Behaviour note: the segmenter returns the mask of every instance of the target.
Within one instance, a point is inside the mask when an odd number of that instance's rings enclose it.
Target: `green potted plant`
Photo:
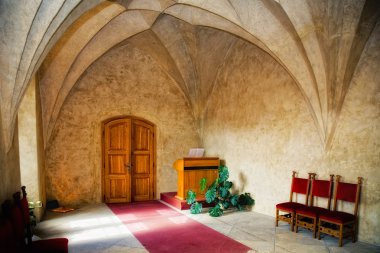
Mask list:
[[[221,216],[225,210],[233,207],[240,211],[241,210],[248,206],[252,206],[254,204],[254,200],[249,193],[239,194],[232,194],[231,191],[233,184],[231,181],[228,181],[229,176],[229,172],[227,166],[219,166],[219,175],[217,179],[211,184],[206,192],[205,197],[206,202],[212,206],[209,210],[210,216],[217,217]],[[202,204],[196,201],[196,194],[193,190],[189,190],[186,197],[187,202],[190,206],[190,212],[193,214],[197,214],[202,212]],[[206,187],[207,183],[204,177],[200,182],[201,190],[204,191]]]

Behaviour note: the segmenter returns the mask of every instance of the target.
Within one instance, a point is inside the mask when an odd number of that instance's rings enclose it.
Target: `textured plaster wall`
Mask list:
[[[176,172],[172,167],[173,162],[187,154],[189,147],[195,147],[199,145],[198,135],[190,109],[178,87],[173,82],[156,64],[149,56],[129,45],[124,45],[110,51],[89,68],[86,73],[71,92],[62,109],[50,142],[46,151],[47,198],[56,199],[63,205],[75,206],[102,201],[101,190],[101,121],[115,116],[128,115],[140,117],[156,124],[157,156],[157,188],[156,197],[161,192],[176,190],[177,177]]]
[[[44,188],[43,179],[44,178],[43,171],[44,169],[40,162],[41,158],[39,155],[42,149],[38,147],[38,142],[40,137],[38,133],[39,129],[38,121],[40,120],[40,115],[37,114],[38,98],[36,92],[36,80],[34,77],[29,85],[19,109],[18,116],[19,146],[20,165],[21,183],[22,185],[26,186],[26,190],[28,194],[28,200],[32,202],[41,201],[45,204],[44,197],[42,188]],[[43,213],[43,208],[35,207],[34,213],[39,221]]]
[[[12,194],[17,191],[20,191],[21,184],[20,181],[20,167],[19,162],[18,135],[17,126],[15,127],[13,137],[12,146],[8,152],[5,151],[4,142],[0,136],[0,199],[1,203],[6,199],[12,199]],[[0,127],[3,127],[1,120],[0,121]]]
[[[281,66],[265,53],[254,46],[241,42],[237,44],[217,78],[217,84],[209,102],[205,118],[204,143],[208,155],[217,155],[226,161],[236,190],[250,192],[256,201],[253,211],[275,216],[275,203],[288,201],[292,170],[298,171],[300,177],[306,177],[308,172],[316,172],[319,178],[328,180],[329,173],[343,175],[343,182],[356,182],[358,176],[363,176],[364,182],[360,206],[359,239],[380,245],[380,222],[379,187],[380,177],[380,98],[379,71],[375,69],[380,65],[378,36],[373,36],[361,60],[352,85],[345,102],[331,150],[325,151],[317,130],[298,87]],[[344,210],[352,212],[352,206],[346,205]]]

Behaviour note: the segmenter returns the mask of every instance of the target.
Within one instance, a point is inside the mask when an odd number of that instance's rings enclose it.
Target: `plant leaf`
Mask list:
[[[234,195],[230,198],[230,201],[233,206],[237,206],[238,205],[239,195],[236,194]]]
[[[238,199],[239,205],[246,206],[252,206],[254,203],[254,198],[253,200],[249,193],[244,193],[239,196],[239,201]]]
[[[206,178],[202,178],[200,181],[200,189],[202,192],[206,189],[207,183],[207,182]]]
[[[209,212],[210,216],[214,217],[218,217],[222,215],[223,214],[223,210],[220,207],[220,205],[217,205],[209,209]]]
[[[219,169],[219,183],[221,183],[227,180],[229,176],[228,168],[224,166],[220,166]]]
[[[224,187],[220,187],[219,189],[219,193],[222,198],[226,198],[230,195],[229,188]]]
[[[230,201],[228,200],[224,200],[223,202],[222,200],[223,209],[225,209],[225,210],[229,208],[230,206]]]
[[[216,196],[216,188],[211,188],[209,189],[208,189],[205,195],[205,198],[207,203],[211,203],[215,200]]]
[[[224,183],[224,187],[228,188],[229,190],[233,185],[234,184],[230,181],[225,181]]]
[[[198,214],[202,212],[202,204],[198,202],[194,202],[191,206],[190,208],[190,212],[193,214]]]
[[[196,198],[196,193],[194,191],[190,190],[187,192],[186,200],[188,205],[189,204],[190,205],[194,203]]]

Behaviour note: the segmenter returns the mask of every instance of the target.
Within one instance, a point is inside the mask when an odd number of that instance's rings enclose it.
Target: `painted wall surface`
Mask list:
[[[380,244],[380,222],[380,172],[380,98],[379,71],[375,69],[380,63],[379,44],[374,36],[367,47],[366,53],[362,58],[345,102],[337,129],[337,133],[330,150],[325,151],[304,98],[296,84],[283,68],[264,52],[244,42],[237,45],[218,76],[217,85],[208,104],[204,133],[204,144],[208,155],[216,155],[225,160],[236,190],[250,192],[256,201],[254,211],[274,216],[276,203],[288,201],[290,188],[292,170],[296,170],[300,177],[307,177],[307,172],[316,172],[319,179],[328,179],[329,174],[342,175],[344,182],[357,182],[357,176],[364,177],[359,214],[359,240]],[[344,205],[344,210],[352,212],[352,205]]]
[[[19,152],[20,162],[21,185],[26,186],[28,201],[36,203],[36,202],[40,201],[41,205],[45,205],[43,185],[44,177],[44,168],[41,163],[42,158],[38,155],[44,150],[37,146],[39,141],[43,141],[39,135],[40,126],[37,122],[41,119],[37,112],[37,107],[39,101],[36,92],[36,81],[34,77],[25,94],[19,109],[18,116]],[[34,213],[38,221],[42,218],[43,211],[42,207],[38,204],[34,210]]]
[[[156,125],[157,157],[157,193],[176,190],[177,177],[176,172],[172,167],[174,161],[186,155],[190,147],[198,147],[199,139],[191,112],[180,90],[173,82],[156,64],[153,60],[142,52],[129,45],[124,45],[110,51],[93,65],[76,85],[62,109],[46,153],[47,199],[57,199],[61,205],[77,206],[102,201],[101,190],[101,122],[109,118],[122,115],[131,115],[146,119]]]
[[[21,184],[20,181],[20,173],[19,156],[18,133],[17,128],[17,124],[14,130],[12,145],[8,152],[5,151],[4,143],[0,136],[0,199],[1,203],[7,199],[12,199],[12,194],[17,191],[20,191]],[[2,127],[1,120],[0,122],[0,127]]]

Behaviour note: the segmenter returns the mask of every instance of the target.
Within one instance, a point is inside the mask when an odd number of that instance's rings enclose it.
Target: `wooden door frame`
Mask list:
[[[157,189],[157,174],[156,151],[156,125],[150,121],[140,117],[128,115],[120,115],[122,116],[118,116],[112,117],[102,121],[101,126],[101,151],[102,149],[101,156],[102,154],[101,163],[101,193],[102,203],[105,203],[105,158],[105,125],[115,120],[126,119],[131,119],[131,122],[133,122],[133,120],[139,120],[144,122],[152,126],[153,128],[153,182],[153,199],[156,199]],[[131,128],[133,124],[131,123]]]

